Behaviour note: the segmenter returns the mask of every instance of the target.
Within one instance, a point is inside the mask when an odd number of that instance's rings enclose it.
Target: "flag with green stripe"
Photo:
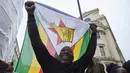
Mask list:
[[[74,53],[74,61],[78,60],[84,53],[87,49],[88,43],[89,43],[90,35],[90,31],[89,24],[86,22],[80,20],[70,15],[58,10],[43,4],[36,2],[35,5],[36,5],[35,16],[37,27],[39,31],[40,37],[43,43],[47,48],[47,49],[52,56],[55,57],[59,54],[61,49],[65,46],[69,46],[73,48],[72,49]],[[41,68],[39,64],[36,59],[36,57],[34,53],[33,48],[31,44],[27,29],[26,30],[26,31],[23,43],[21,55],[20,56],[15,67],[15,71],[19,73],[43,73]]]

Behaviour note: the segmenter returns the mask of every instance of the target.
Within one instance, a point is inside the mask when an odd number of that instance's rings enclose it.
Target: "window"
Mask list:
[[[101,54],[101,56],[105,57],[106,55],[104,50],[104,46],[99,46]]]
[[[100,38],[100,34],[101,33],[97,32],[97,38],[100,39],[101,37]]]

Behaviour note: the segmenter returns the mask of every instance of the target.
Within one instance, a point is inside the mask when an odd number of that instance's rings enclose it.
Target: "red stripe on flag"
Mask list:
[[[52,44],[48,38],[47,45],[47,46],[49,53],[53,56],[55,56],[56,52]]]
[[[72,50],[74,50],[74,48],[76,44],[75,43],[72,47]]]
[[[43,73],[42,68],[41,68],[39,72],[39,73]]]

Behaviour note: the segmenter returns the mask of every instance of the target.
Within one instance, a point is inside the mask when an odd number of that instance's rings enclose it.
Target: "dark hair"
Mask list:
[[[112,63],[111,63],[107,66],[106,71],[109,73],[116,73],[117,72],[116,69],[121,67],[116,64]]]
[[[8,64],[1,60],[0,61],[0,70],[6,70],[4,69],[8,68]]]
[[[70,49],[72,48],[68,46],[64,46],[63,49],[66,48],[70,48]]]
[[[98,58],[93,58],[88,68],[85,73],[96,73],[94,72],[99,73],[105,73],[104,66],[99,60]]]
[[[1,60],[0,61],[0,72],[11,72],[9,73],[13,72],[13,62],[12,62],[9,64]]]
[[[128,73],[130,73],[130,60],[129,60],[123,64],[123,68],[125,68],[126,69]]]

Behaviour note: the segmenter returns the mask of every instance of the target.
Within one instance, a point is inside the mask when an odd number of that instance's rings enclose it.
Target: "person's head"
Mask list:
[[[123,68],[121,67],[116,69],[116,73],[127,73],[127,71]]]
[[[91,62],[88,68],[87,67],[87,71],[84,73],[105,73],[104,66],[100,61],[99,59],[94,57]]]
[[[123,68],[122,67],[117,65],[118,64],[111,63],[111,64],[107,66],[107,72],[110,73],[127,73],[127,71]]]
[[[115,70],[115,66],[116,67],[119,65],[112,63],[111,63],[107,66],[106,71],[109,73],[111,73],[112,70]]]
[[[130,73],[130,60],[129,60],[123,64],[123,68],[125,68],[126,69],[128,73]]]
[[[11,72],[9,73],[13,72],[13,66],[12,65],[5,62],[1,60],[0,61],[0,73]]]
[[[62,63],[68,64],[72,62],[74,57],[73,55],[73,51],[72,51],[71,47],[66,46],[64,47],[63,48],[60,52],[59,57],[59,59],[61,62]]]
[[[7,68],[8,68],[8,64],[1,60],[0,61],[0,73],[4,73]]]

